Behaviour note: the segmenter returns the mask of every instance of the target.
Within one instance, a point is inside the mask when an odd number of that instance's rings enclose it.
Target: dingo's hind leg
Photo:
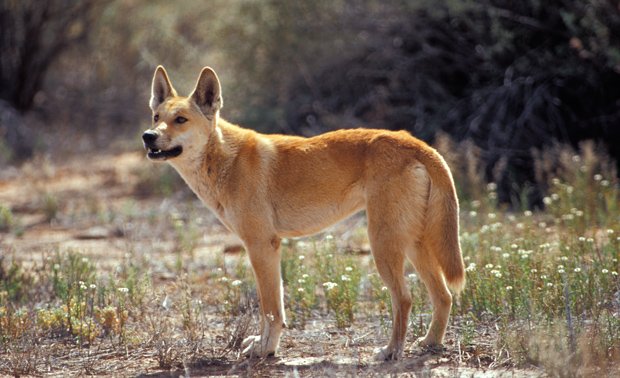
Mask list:
[[[442,344],[447,325],[452,303],[452,296],[449,291],[447,286],[440,266],[431,251],[423,245],[418,244],[415,249],[409,250],[407,255],[414,266],[421,280],[427,289],[431,302],[433,308],[431,322],[427,333],[424,338],[419,339],[420,346],[433,346]]]
[[[376,242],[371,242],[373,255],[377,269],[383,281],[390,292],[393,318],[393,325],[391,338],[388,345],[380,349],[376,356],[377,360],[390,360],[400,358],[402,354],[406,335],[408,321],[412,303],[412,299],[404,279],[404,257],[403,250],[397,245],[387,245],[378,241]]]
[[[390,222],[389,217],[385,212],[368,209],[368,230],[372,253],[378,272],[389,291],[391,295],[393,322],[392,334],[388,345],[380,349],[376,356],[376,360],[389,360],[401,358],[405,340],[409,316],[412,304],[412,299],[404,278],[404,266],[406,243],[398,223]]]

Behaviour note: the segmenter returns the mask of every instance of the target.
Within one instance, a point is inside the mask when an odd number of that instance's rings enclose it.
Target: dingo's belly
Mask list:
[[[280,237],[294,237],[314,234],[335,223],[363,209],[365,205],[365,199],[362,189],[358,184],[344,192],[324,190],[317,192],[288,193],[284,198],[280,198],[274,204],[274,225]]]

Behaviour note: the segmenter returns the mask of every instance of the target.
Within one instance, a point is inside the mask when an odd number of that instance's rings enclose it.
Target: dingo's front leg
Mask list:
[[[279,238],[275,237],[265,242],[256,242],[246,243],[246,245],[257,283],[257,289],[260,303],[261,317],[261,330],[260,335],[247,337],[242,344],[244,355],[251,357],[263,357],[276,354],[282,330],[285,326],[285,315],[283,307],[280,262]]]

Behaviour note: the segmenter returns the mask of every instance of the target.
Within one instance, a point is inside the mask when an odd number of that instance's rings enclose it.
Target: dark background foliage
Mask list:
[[[0,0],[0,102],[0,161],[9,162],[40,152],[139,147],[138,132],[148,126],[148,94],[153,68],[164,63],[181,93],[189,92],[202,65],[214,66],[223,83],[225,100],[224,118],[261,131],[311,135],[328,130],[346,127],[405,129],[431,143],[440,131],[459,141],[470,140],[479,147],[487,177],[498,182],[502,199],[507,200],[533,180],[531,152],[561,142],[576,146],[581,140],[594,139],[617,159],[620,154],[620,2],[608,0],[529,0],[515,1],[481,0],[401,1],[351,0],[302,2],[222,0],[177,2],[136,0],[84,1],[51,0],[47,2]]]

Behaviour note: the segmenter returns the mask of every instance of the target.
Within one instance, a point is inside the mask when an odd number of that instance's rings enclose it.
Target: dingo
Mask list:
[[[452,303],[449,287],[458,292],[464,285],[465,275],[458,234],[458,203],[452,176],[446,163],[435,150],[406,132],[363,129],[334,131],[310,138],[279,135],[264,135],[229,123],[219,117],[222,100],[220,82],[215,72],[207,66],[201,71],[193,93],[187,97],[178,96],[164,68],[159,65],[154,74],[150,104],[153,114],[153,126],[142,135],[149,160],[168,160],[194,192],[244,244],[256,277],[261,316],[261,333],[243,340],[244,354],[250,356],[275,355],[285,323],[280,266],[280,242],[282,237],[295,237],[312,234],[362,209],[367,211],[369,240],[378,272],[392,295],[393,327],[390,343],[378,351],[377,359],[398,359],[402,354],[412,300],[404,278],[405,256],[411,261],[428,291],[434,309],[428,333],[419,342],[422,346],[442,344]]]

